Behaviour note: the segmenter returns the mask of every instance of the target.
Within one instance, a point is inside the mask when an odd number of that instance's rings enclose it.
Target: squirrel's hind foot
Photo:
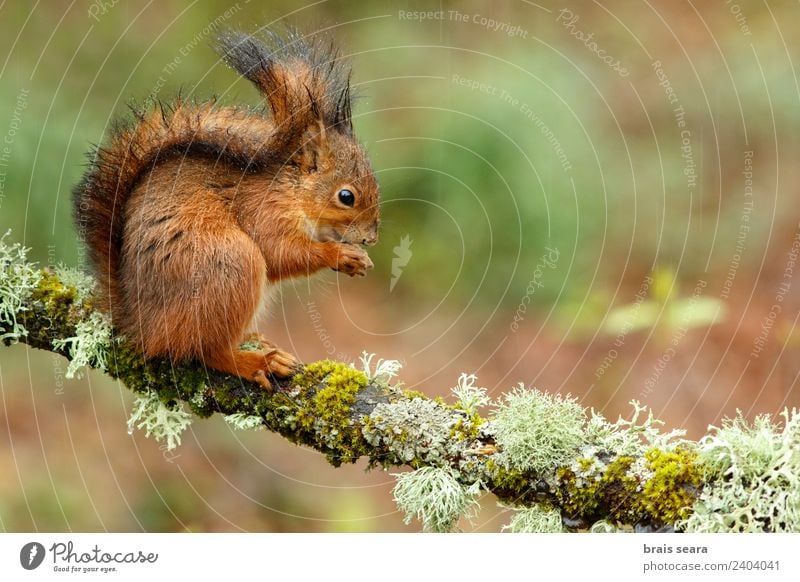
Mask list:
[[[211,366],[224,372],[228,372],[257,383],[264,389],[271,390],[273,387],[269,377],[284,378],[289,377],[298,372],[301,365],[299,361],[291,354],[274,347],[271,343],[265,341],[261,343],[273,346],[263,351],[238,351],[232,354],[232,358],[224,362],[216,362]]]
[[[266,369],[272,374],[279,377],[288,377],[293,375],[298,371],[300,364],[293,354],[274,348],[267,351],[263,356],[266,365]]]
[[[253,352],[257,357],[257,364],[259,368],[252,374],[251,379],[269,391],[273,388],[268,376],[274,376],[280,378],[285,378],[293,375],[300,369],[300,362],[291,354],[274,347],[264,352]]]

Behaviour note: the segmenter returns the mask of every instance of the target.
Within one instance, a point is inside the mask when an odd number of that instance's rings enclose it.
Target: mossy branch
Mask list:
[[[323,453],[334,467],[366,456],[370,467],[410,467],[415,471],[399,474],[394,498],[409,518],[418,516],[427,530],[451,531],[461,516],[469,516],[479,492],[490,491],[515,512],[508,528],[514,531],[622,530],[657,531],[797,531],[800,524],[800,414],[786,412],[783,430],[762,416],[752,426],[737,418],[698,442],[684,440],[680,431],[663,433],[654,417],[635,402],[632,417],[612,423],[570,399],[520,387],[502,397],[485,418],[478,411],[491,403],[473,375],[463,374],[453,391],[456,401],[452,404],[392,384],[400,365],[393,361],[379,361],[373,370],[372,356],[364,356],[361,370],[349,363],[324,361],[308,364],[292,379],[275,380],[275,391],[267,392],[256,384],[191,363],[176,365],[160,359],[146,361],[124,338],[115,337],[106,317],[94,309],[91,280],[71,270],[40,270],[26,260],[24,249],[0,241],[0,337],[5,344],[19,342],[63,355],[71,361],[70,374],[86,365],[103,371],[140,395],[129,423],[173,447],[180,443],[180,433],[191,421],[183,406],[200,418],[221,412],[233,426],[243,429],[265,428]]]

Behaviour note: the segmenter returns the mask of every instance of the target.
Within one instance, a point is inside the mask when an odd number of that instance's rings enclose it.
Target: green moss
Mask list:
[[[450,428],[450,438],[458,442],[466,441],[471,442],[479,438],[481,426],[487,422],[476,412],[469,413],[464,411],[463,416],[456,421]]]
[[[630,456],[619,456],[606,463],[594,458],[579,458],[572,466],[559,469],[557,473],[559,502],[566,517],[575,522],[591,523],[603,519],[615,524],[635,524],[643,522],[655,524],[673,524],[690,513],[701,478],[700,472],[695,462],[695,452],[681,448],[670,451],[653,448],[646,452],[644,460],[644,470],[640,469],[642,461]]]
[[[650,514],[656,522],[673,523],[688,516],[695,500],[698,488],[702,480],[701,470],[696,463],[697,452],[684,448],[678,448],[672,451],[664,451],[653,447],[645,455],[649,470],[653,471],[653,476],[645,482],[641,499],[641,507]]]
[[[175,367],[166,360],[159,359],[146,361],[128,342],[122,341],[114,346],[108,367],[109,373],[118,378],[134,391],[141,393],[156,392],[160,401],[169,407],[180,401],[187,401],[193,413],[204,418],[218,412],[229,414],[245,411],[263,418],[266,425],[293,442],[327,450],[329,459],[334,466],[346,462],[353,462],[365,452],[366,447],[356,420],[351,417],[351,407],[355,402],[358,391],[367,385],[366,375],[348,365],[327,360],[310,364],[292,378],[292,385],[304,392],[295,398],[281,391],[270,393],[247,382],[219,384],[213,391],[208,389],[209,378],[207,372],[191,363]]]
[[[486,469],[491,481],[491,489],[500,500],[512,504],[523,504],[532,502],[537,498],[537,493],[535,489],[532,485],[531,477],[519,471],[507,468],[504,464],[498,463],[492,459],[486,460]]]
[[[353,416],[352,407],[360,390],[367,386],[368,380],[365,374],[346,364],[329,360],[322,360],[308,365],[292,379],[292,385],[305,390],[316,390],[304,406],[293,416],[298,430],[315,435],[315,442],[326,450],[328,459],[335,467],[346,462],[354,462],[368,451],[362,435],[361,426]]]
[[[353,374],[357,377],[362,378],[365,386],[368,381],[365,374],[346,364],[327,359],[305,365],[303,370],[292,378],[292,385],[306,389],[314,388],[322,382],[327,380],[329,386],[331,380],[336,381],[334,378],[328,378],[336,373],[343,380]]]
[[[70,317],[80,306],[76,304],[77,292],[74,287],[63,285],[57,276],[48,270],[42,270],[40,273],[41,277],[31,292],[30,303],[35,308],[24,313],[20,319],[24,322],[28,318],[47,321],[47,325],[28,326],[39,331],[32,332],[32,339],[49,344],[52,336],[70,337],[74,335],[74,327],[71,323]]]
[[[640,512],[636,503],[639,480],[629,471],[635,458],[627,456],[621,456],[604,465],[595,458],[579,458],[574,466],[560,469],[557,474],[558,482],[558,496],[564,515],[573,521],[589,523],[605,517],[616,523],[634,523],[640,520]]]
[[[402,392],[404,397],[410,400],[416,398],[428,399],[428,396],[421,392],[416,390],[405,389]]]
[[[109,375],[120,380],[130,389],[141,394],[157,393],[160,401],[166,405],[172,406],[178,401],[187,401],[193,413],[201,417],[209,417],[219,408],[230,410],[237,406],[243,407],[245,403],[239,395],[230,394],[226,388],[221,388],[216,391],[213,398],[207,388],[208,376],[204,369],[194,367],[190,364],[175,366],[165,359],[144,360],[142,354],[123,339],[119,339],[113,343],[106,365]]]

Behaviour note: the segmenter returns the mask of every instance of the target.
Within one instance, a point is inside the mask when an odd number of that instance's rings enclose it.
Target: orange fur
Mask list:
[[[217,106],[214,102],[190,104],[178,99],[169,107],[158,104],[146,112],[135,112],[133,122],[116,129],[107,145],[96,150],[89,170],[74,194],[77,227],[85,239],[102,294],[102,306],[111,314],[115,327],[138,345],[146,357],[165,356],[177,362],[195,358],[214,368],[269,385],[268,374],[289,375],[296,363],[292,356],[268,344],[261,353],[238,349],[244,334],[249,331],[269,285],[284,278],[308,275],[326,267],[361,276],[373,265],[360,245],[376,242],[379,219],[378,188],[366,154],[351,133],[349,106],[349,72],[334,60],[336,53],[309,46],[298,36],[291,37],[291,50],[274,36],[278,49],[270,49],[252,38],[233,33],[221,39],[227,60],[263,91],[273,113],[270,119],[238,108]],[[349,208],[336,197],[343,187],[356,194],[356,203]],[[257,72],[244,68],[253,64]]]

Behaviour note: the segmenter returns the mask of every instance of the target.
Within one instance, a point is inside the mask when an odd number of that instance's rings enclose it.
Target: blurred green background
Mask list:
[[[354,360],[363,349],[405,362],[402,378],[409,387],[444,396],[462,371],[474,372],[495,397],[518,382],[575,395],[613,418],[635,397],[695,438],[739,407],[749,416],[797,404],[800,284],[792,258],[800,220],[798,178],[800,28],[797,3],[579,2],[274,2],[57,0],[44,3],[4,2],[0,8],[0,140],[0,231],[25,244],[42,264],[81,264],[82,257],[70,216],[70,190],[80,177],[89,144],[102,142],[114,119],[150,96],[169,101],[178,91],[201,100],[217,94],[223,102],[259,104],[256,91],[220,63],[212,48],[211,23],[250,31],[290,23],[309,33],[324,29],[334,36],[354,65],[356,131],[369,150],[383,190],[383,226],[380,243],[371,252],[377,269],[365,280],[350,281],[331,273],[286,285],[261,331],[306,361],[326,357]],[[179,451],[167,454],[156,443],[125,431],[132,395],[98,373],[66,381],[64,360],[15,345],[0,353],[0,529],[64,531],[416,531],[403,524],[391,501],[392,476],[355,466],[334,470],[316,453],[287,444],[274,435],[233,433],[220,418],[195,423]],[[490,496],[476,522],[463,529],[496,531],[506,517]]]

